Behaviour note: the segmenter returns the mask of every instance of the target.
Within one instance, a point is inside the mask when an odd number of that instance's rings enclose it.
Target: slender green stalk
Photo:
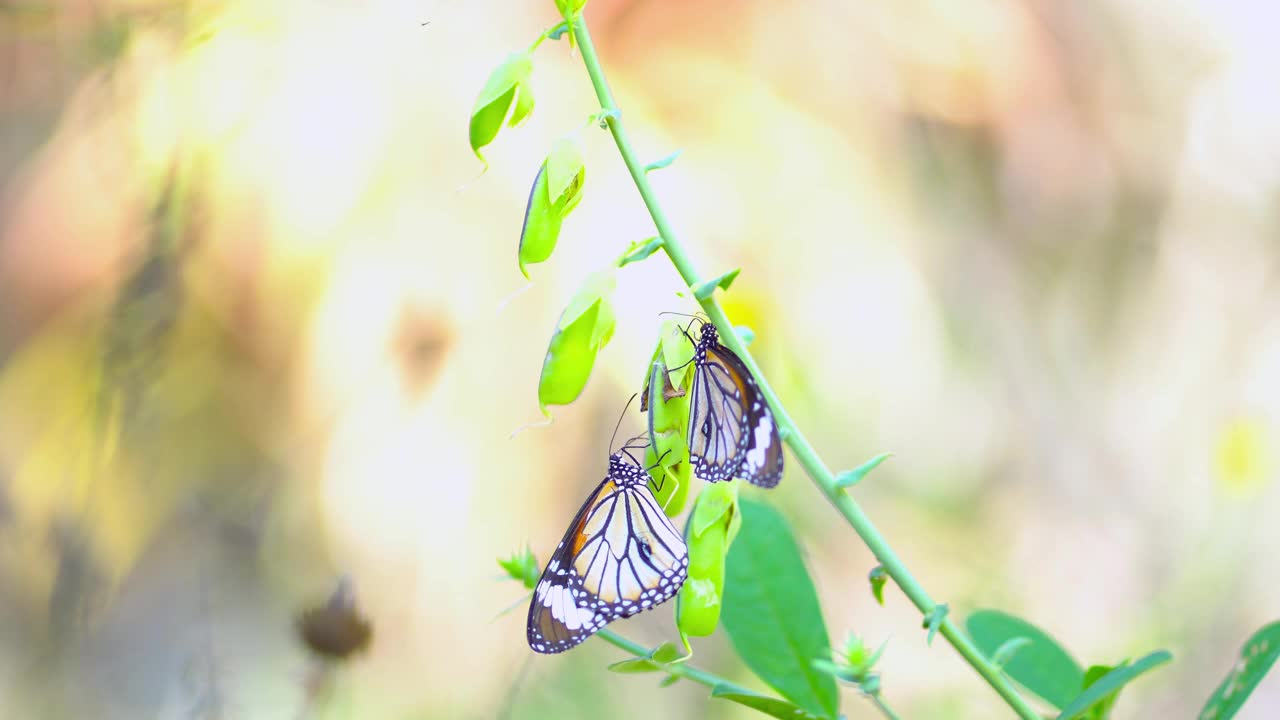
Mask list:
[[[868,696],[880,712],[889,720],[901,720],[899,716],[892,710],[879,694],[875,694]]]
[[[713,293],[699,304],[720,331],[721,341],[741,358],[756,380],[774,414],[781,436],[814,483],[845,518],[908,598],[928,618],[938,606],[904,564],[852,497],[836,486],[833,475],[792,420],[750,353],[737,336]],[[665,251],[685,283],[691,288],[699,285],[701,280],[664,212],[625,130],[618,107],[612,95],[585,21],[579,16],[572,23],[572,29],[600,105],[608,113],[608,125],[620,153],[663,241]],[[1039,720],[1040,716],[1017,691],[999,669],[987,660],[951,619],[943,619],[938,631],[1023,720]]]
[[[684,663],[675,663],[664,666],[664,670],[669,674],[693,681],[713,689],[718,686],[724,687],[735,692],[750,693],[754,692],[713,674]],[[637,657],[647,657],[650,653],[650,649],[619,635],[608,629],[602,629],[596,634],[600,638]]]
[[[684,663],[674,663],[662,667],[670,675],[687,679],[711,688],[721,687],[738,693],[757,694],[730,681],[708,672]],[[651,650],[608,629],[602,629],[596,634],[600,638],[637,657],[647,657]],[[878,694],[868,696],[879,710],[890,720],[900,720],[898,716]]]

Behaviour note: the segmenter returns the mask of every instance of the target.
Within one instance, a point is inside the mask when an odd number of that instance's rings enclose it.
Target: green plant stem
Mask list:
[[[713,689],[718,686],[730,689],[735,692],[754,694],[758,694],[711,673],[684,663],[674,663],[663,666],[664,671],[671,675],[687,679]],[[648,657],[651,650],[635,642],[621,636],[607,629],[602,629],[596,634],[600,638],[637,657]]]
[[[874,694],[868,696],[879,711],[889,720],[900,720],[900,718],[888,705],[878,693]]]
[[[792,420],[746,347],[741,342],[713,293],[699,304],[720,331],[721,342],[741,358],[756,380],[774,414],[781,436],[814,483],[844,517],[911,602],[927,617],[934,611],[936,604],[854,500],[836,485],[833,475]],[[613,111],[606,119],[617,147],[663,241],[664,250],[687,286],[698,287],[701,279],[664,212],[625,130],[619,109],[612,95],[585,21],[580,16],[572,22],[572,30],[602,110]],[[938,631],[1023,720],[1040,720],[1040,716],[993,664],[987,660],[951,619],[944,619]]]
[[[663,671],[671,675],[691,680],[712,689],[719,687],[739,693],[753,694],[757,693],[711,673],[684,663],[673,663],[663,666]],[[598,631],[597,636],[636,657],[648,657],[651,650],[608,629]],[[899,716],[894,712],[878,693],[867,696],[888,720],[900,720]]]

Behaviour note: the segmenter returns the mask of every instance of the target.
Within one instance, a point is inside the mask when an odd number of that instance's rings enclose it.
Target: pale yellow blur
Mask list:
[[[491,68],[556,21],[554,4],[477,1],[169,3],[115,0],[93,3],[16,3],[0,15],[0,395],[0,718],[749,718],[693,685],[604,672],[620,653],[596,641],[565,655],[535,658],[525,644],[522,590],[493,561],[528,543],[544,561],[587,492],[601,479],[615,422],[643,377],[663,312],[695,309],[662,253],[619,273],[616,330],[581,398],[540,425],[536,380],[556,318],[582,280],[655,231],[606,132],[586,130],[586,187],[550,261],[519,275],[515,250],[529,184],[550,145],[598,109],[576,50],[548,41],[535,54],[533,117],[486,148],[487,173],[467,146],[468,113]],[[1046,627],[1087,666],[1169,648],[1177,661],[1126,690],[1117,717],[1191,717],[1230,667],[1241,641],[1280,612],[1275,442],[1280,420],[1280,120],[1274,14],[1258,2],[1058,3],[1001,0],[775,3],[590,1],[586,13],[638,150],[648,159],[685,152],[652,180],[702,274],[744,269],[723,304],[757,335],[752,349],[796,420],[835,470],[894,451],[853,493],[928,589],[960,616],[978,607],[1001,607]],[[892,638],[882,662],[884,696],[907,718],[988,718],[1003,712],[994,694],[940,641],[927,648],[916,611],[891,587],[879,608],[864,579],[875,562],[790,458],[785,482],[769,495],[800,528],[833,637]],[[374,628],[371,650],[341,667],[324,692],[292,625],[298,612],[323,601],[345,572]],[[753,683],[721,635],[695,644],[695,665]],[[670,607],[616,626],[647,646],[674,638]],[[167,282],[126,291],[165,237],[178,242]],[[1240,719],[1280,714],[1280,685],[1267,683]],[[851,690],[843,699],[850,718],[873,711]],[[168,187],[180,210],[155,208]],[[634,409],[619,438],[643,427]]]

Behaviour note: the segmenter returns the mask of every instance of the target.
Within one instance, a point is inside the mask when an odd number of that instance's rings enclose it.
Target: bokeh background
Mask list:
[[[533,658],[524,641],[522,590],[493,561],[528,543],[543,560],[602,471],[614,422],[643,376],[662,312],[693,309],[661,254],[620,273],[618,329],[580,400],[534,428],[539,367],[558,314],[583,278],[653,230],[606,132],[588,132],[586,199],[566,223],[556,255],[523,280],[514,256],[527,190],[546,148],[596,109],[579,57],[560,41],[536,53],[534,117],[490,147],[487,174],[467,146],[467,115],[490,69],[556,21],[553,3],[481,0],[230,2],[8,0],[0,17],[0,717],[49,718],[748,718],[687,682],[659,691],[654,677],[606,674],[619,651],[595,641],[563,656]],[[1111,663],[1165,646],[1176,661],[1125,692],[1119,717],[1193,717],[1254,629],[1280,615],[1275,449],[1280,411],[1280,50],[1266,3],[996,0],[865,2],[592,0],[586,14],[642,154],[685,153],[653,180],[704,275],[744,268],[725,300],[732,319],[756,329],[754,351],[800,425],[835,469],[890,450],[897,454],[854,493],[927,588],[956,613],[997,606],[1045,626],[1084,663]],[[890,641],[882,663],[884,695],[908,718],[1003,717],[997,698],[943,642],[926,647],[916,611],[894,590],[881,609],[866,588],[873,559],[793,464],[770,500],[793,520],[809,555],[831,633]],[[322,602],[346,573],[374,630],[369,650],[322,677],[294,631],[297,613]],[[696,664],[752,683],[721,634],[696,642]],[[674,637],[669,607],[616,626],[648,646]],[[1280,681],[1271,679],[1240,718],[1280,715]],[[849,717],[871,717],[872,709],[847,692]]]

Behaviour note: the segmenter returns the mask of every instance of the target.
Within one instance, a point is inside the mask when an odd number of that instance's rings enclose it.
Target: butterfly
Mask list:
[[[649,474],[627,451],[636,447],[628,445],[610,456],[608,473],[579,510],[535,586],[527,622],[527,640],[534,652],[555,654],[573,648],[612,621],[631,616],[662,604],[674,596],[685,582],[688,570],[688,550],[682,535],[667,518],[648,486]]]
[[[740,477],[755,485],[770,488],[778,484],[783,474],[784,460],[779,433],[771,411],[752,375],[738,356],[719,342],[718,331],[713,324],[704,322],[697,342],[685,332],[694,346],[692,362],[695,366],[687,437],[694,474],[703,481],[716,482]],[[642,403],[642,412],[648,404]]]

